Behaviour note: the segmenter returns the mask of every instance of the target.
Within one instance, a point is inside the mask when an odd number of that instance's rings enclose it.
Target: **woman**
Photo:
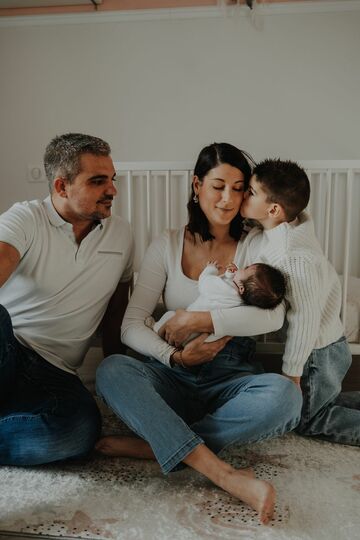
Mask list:
[[[294,428],[298,422],[301,406],[301,396],[294,383],[278,374],[263,374],[252,358],[256,344],[249,338],[223,338],[211,343],[204,343],[208,333],[203,334],[179,349],[165,341],[143,323],[152,314],[162,293],[167,310],[184,309],[198,296],[197,280],[208,260],[216,260],[223,269],[231,262],[240,263],[242,220],[239,209],[251,175],[251,167],[244,153],[230,144],[215,143],[202,150],[195,166],[191,198],[188,204],[189,221],[186,227],[176,231],[167,231],[152,243],[146,254],[134,292],[126,311],[122,328],[122,342],[144,355],[142,361],[123,355],[113,355],[104,360],[97,372],[97,391],[115,412],[141,439],[128,437],[108,437],[98,442],[97,449],[105,454],[144,458],[156,458],[165,474],[177,468],[182,462],[205,475],[217,485],[257,510],[262,523],[268,523],[273,513],[275,493],[271,484],[254,478],[251,471],[237,470],[216,456],[222,449],[236,442],[247,443],[282,434]],[[243,306],[239,308],[219,310],[198,315],[196,330],[225,335],[249,336],[276,330],[282,325],[284,314],[283,305],[272,311]],[[187,328],[188,335],[193,329]]]

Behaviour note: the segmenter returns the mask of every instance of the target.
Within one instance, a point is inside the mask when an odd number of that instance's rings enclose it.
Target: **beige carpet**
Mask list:
[[[47,537],[136,540],[256,539],[281,540],[360,540],[360,449],[306,439],[290,434],[285,437],[245,447],[234,448],[224,456],[235,466],[252,465],[258,477],[273,481],[278,493],[275,517],[269,526],[259,526],[255,513],[235,499],[211,485],[208,481],[189,469],[164,477],[155,463],[94,455],[88,462],[45,466],[26,469],[0,467],[0,537],[17,533],[31,537],[35,534]],[[105,415],[105,432],[110,433],[120,429],[111,415]]]

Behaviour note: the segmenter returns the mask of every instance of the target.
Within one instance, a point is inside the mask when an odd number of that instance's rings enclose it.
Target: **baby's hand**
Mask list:
[[[215,266],[219,271],[220,267],[220,266],[217,260],[210,260],[207,262],[207,266]]]
[[[226,272],[235,273],[238,269],[234,262],[230,263],[226,266]]]

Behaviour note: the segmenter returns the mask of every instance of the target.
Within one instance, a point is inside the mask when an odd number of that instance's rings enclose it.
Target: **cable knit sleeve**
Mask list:
[[[257,308],[257,307],[246,305],[229,309],[218,309],[210,311],[213,323],[215,335],[246,336],[254,336],[279,330],[283,326],[285,315],[285,306],[283,302],[273,310]]]
[[[141,268],[137,282],[125,313],[121,331],[121,338],[122,342],[141,354],[154,357],[163,363],[169,365],[170,356],[176,349],[171,346],[157,335],[153,330],[145,326],[145,319],[152,314],[163,291],[167,276],[165,264],[165,253],[169,234],[165,232],[150,245],[145,255]]]
[[[316,340],[319,334],[321,317],[321,301],[320,294],[321,288],[319,267],[316,260],[307,259],[299,255],[298,257],[294,256],[285,260],[282,267],[287,276],[287,298],[290,304],[287,314],[288,328],[287,333],[287,337],[283,359],[283,372],[288,375],[293,376],[301,376],[303,371],[303,367],[315,345]]]

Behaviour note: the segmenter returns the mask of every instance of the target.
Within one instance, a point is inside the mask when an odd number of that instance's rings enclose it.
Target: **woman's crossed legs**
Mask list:
[[[280,435],[294,428],[299,420],[301,407],[301,394],[294,384],[286,378],[276,374],[244,375],[217,379],[212,372],[211,384],[201,368],[197,370],[171,369],[153,359],[147,359],[143,362],[121,355],[114,355],[104,360],[97,372],[97,390],[118,416],[141,438],[123,437],[109,437],[100,440],[96,448],[105,454],[152,459],[156,458],[165,474],[175,469],[182,462],[205,475],[217,485],[250,505],[257,510],[263,523],[267,523],[272,516],[275,499],[274,489],[269,483],[256,479],[248,472],[236,470],[215,455],[224,448],[236,442],[247,443]]]

